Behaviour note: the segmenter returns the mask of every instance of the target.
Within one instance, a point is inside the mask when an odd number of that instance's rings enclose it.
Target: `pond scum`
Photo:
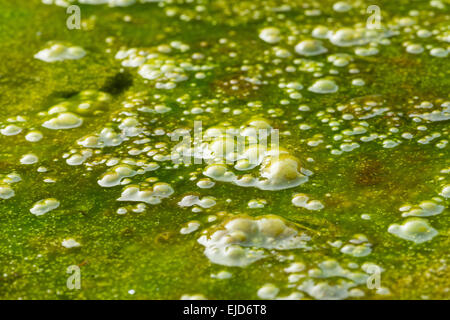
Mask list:
[[[449,137],[450,125],[449,2],[442,0],[421,1],[165,0],[0,0],[0,298],[7,299],[450,299],[449,241],[450,166]],[[68,20],[75,11],[65,12],[70,5],[78,5],[81,21],[79,28],[68,28]],[[193,136],[195,123],[201,123],[201,139],[182,141],[180,131]],[[68,285],[72,270],[79,271],[81,289]]]

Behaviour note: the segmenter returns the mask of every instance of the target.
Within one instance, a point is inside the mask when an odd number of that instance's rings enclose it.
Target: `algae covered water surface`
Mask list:
[[[450,4],[443,0],[421,1],[165,0],[17,0],[0,0],[0,297],[4,299],[450,299],[449,242],[450,154],[448,146],[450,113],[449,78]]]

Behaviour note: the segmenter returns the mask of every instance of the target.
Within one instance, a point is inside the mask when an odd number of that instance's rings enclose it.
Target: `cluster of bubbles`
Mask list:
[[[202,235],[197,241],[205,247],[204,253],[211,262],[222,265],[244,267],[267,256],[267,252],[263,249],[274,250],[282,250],[299,249],[310,250],[306,243],[311,239],[308,235],[299,232],[280,217],[272,215],[255,218],[247,217],[234,217],[224,223],[222,228],[208,232],[209,234]]]
[[[63,7],[67,7],[73,4],[77,4],[100,5],[107,4],[111,7],[125,7],[130,6],[136,3],[156,3],[164,0],[42,0],[42,4],[53,5],[51,4],[57,5]]]
[[[310,200],[308,196],[304,194],[295,194],[292,199],[292,204],[297,207],[301,207],[310,210],[314,211],[323,209],[325,207],[324,206],[320,201],[316,200]]]
[[[22,179],[19,174],[18,174],[14,172],[9,174],[4,175],[0,175],[0,199],[8,199],[14,197],[15,193],[14,189],[10,186],[13,184],[21,181]]]
[[[302,262],[293,262],[284,270],[288,275],[288,288],[295,290],[286,296],[279,296],[280,288],[271,283],[267,283],[260,288],[257,292],[257,296],[262,299],[293,300],[298,300],[307,298],[305,294],[315,299],[322,300],[339,300],[349,298],[360,298],[365,296],[364,288],[366,287],[368,279],[375,269],[381,273],[382,269],[375,264],[368,262],[364,263],[361,267],[355,263],[348,263],[349,269],[344,268],[339,262],[333,259],[327,259],[309,268]],[[386,295],[390,293],[388,289],[384,287],[379,287],[376,293]],[[356,270],[360,267],[361,271]]]
[[[203,78],[204,73],[210,70],[215,66],[207,62],[204,64],[198,64],[205,58],[201,53],[194,54],[189,58],[184,57],[183,53],[190,51],[189,45],[179,41],[174,41],[169,44],[162,44],[154,48],[146,49],[138,49],[134,48],[128,49],[123,49],[117,52],[116,59],[121,60],[121,64],[125,67],[138,68],[138,74],[144,79],[152,81],[157,89],[173,89],[181,82],[188,81],[190,73],[195,73],[196,78]],[[176,58],[181,54],[183,58]],[[173,58],[171,53],[175,53]]]
[[[427,220],[423,218],[441,214],[446,208],[442,203],[443,199],[439,197],[434,197],[433,200],[425,200],[416,205],[404,205],[399,209],[402,213],[402,217],[414,217],[412,218],[408,218],[401,224],[391,224],[388,229],[388,232],[400,238],[419,244],[431,240],[440,233],[430,225]],[[445,186],[440,194],[445,198],[448,198],[448,186]]]
[[[307,181],[312,172],[302,167],[299,160],[288,151],[279,147],[276,135],[272,136],[273,131],[266,119],[255,119],[240,128],[226,127],[213,127],[206,130],[203,140],[198,146],[182,145],[174,149],[180,156],[175,155],[177,159],[193,157],[207,162],[208,166],[204,169],[203,174],[216,181],[229,182],[245,187],[254,187],[264,190],[278,190],[295,187]],[[250,173],[238,175],[228,168],[231,164],[237,172],[248,171],[253,171],[259,166],[259,178]],[[272,137],[274,141],[269,141]]]
[[[35,54],[35,58],[49,63],[66,60],[77,60],[82,58],[86,55],[86,51],[82,48],[78,46],[67,45],[60,43],[54,43],[48,48],[42,50]]]
[[[125,201],[142,202],[153,205],[161,203],[161,199],[167,198],[171,196],[174,192],[173,188],[169,184],[160,182],[153,185],[149,187],[146,183],[142,183],[139,185],[130,185],[125,187],[121,195],[117,200],[120,201]]]

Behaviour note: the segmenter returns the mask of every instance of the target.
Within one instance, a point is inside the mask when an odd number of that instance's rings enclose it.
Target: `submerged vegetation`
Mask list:
[[[449,4],[442,0],[421,1],[165,0],[0,0],[0,266],[0,297],[7,299],[430,299],[450,299],[449,256],[450,150]],[[66,7],[79,5],[81,28],[68,29]],[[72,289],[66,284],[74,265],[80,271],[81,289]],[[375,271],[379,285],[370,286]]]

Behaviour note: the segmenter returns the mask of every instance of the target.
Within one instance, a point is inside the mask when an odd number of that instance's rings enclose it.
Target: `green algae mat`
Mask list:
[[[450,117],[450,3],[444,0],[417,1],[240,0],[0,0],[0,299],[449,299]]]

